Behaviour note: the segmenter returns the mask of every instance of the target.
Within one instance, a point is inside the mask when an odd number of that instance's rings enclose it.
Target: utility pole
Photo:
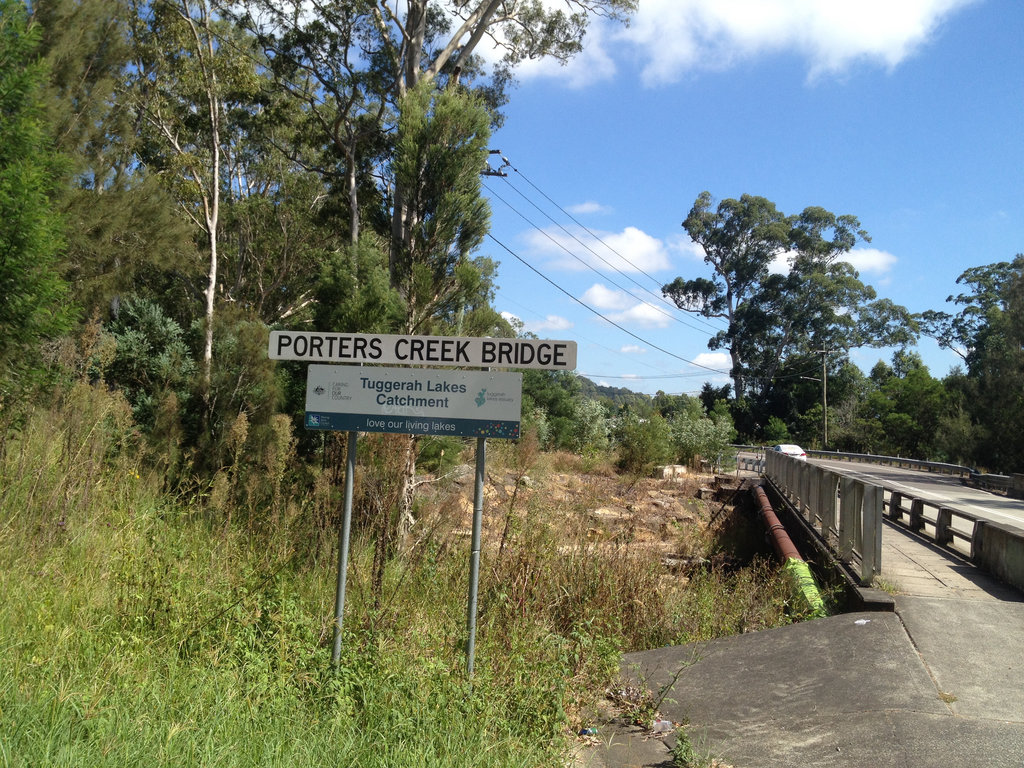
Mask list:
[[[831,350],[820,349],[815,352],[822,355],[822,395],[823,417],[823,423],[822,427],[823,433],[823,450],[827,450],[828,440],[827,398],[827,355]]]
[[[805,380],[818,381],[822,382],[822,435],[823,439],[822,446],[822,450],[827,450],[828,438],[827,403],[827,355],[831,350],[820,349],[822,350],[813,350],[813,354],[822,354],[822,375],[820,378],[816,377],[802,376],[800,378]]]

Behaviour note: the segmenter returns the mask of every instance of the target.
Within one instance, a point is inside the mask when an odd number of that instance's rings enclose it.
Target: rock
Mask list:
[[[620,507],[602,507],[591,511],[590,516],[599,520],[631,520],[633,515],[627,510]]]
[[[684,465],[665,465],[663,466],[656,466],[654,470],[654,477],[664,479],[674,479],[687,474],[689,469]]]

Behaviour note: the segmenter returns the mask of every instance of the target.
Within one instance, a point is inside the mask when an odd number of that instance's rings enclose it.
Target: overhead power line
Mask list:
[[[550,203],[554,206],[573,222],[620,259],[639,273],[647,277],[660,291],[663,285],[662,282],[633,262],[607,242],[554,200],[509,161],[508,157],[502,156],[503,164],[502,168],[507,167],[511,168],[514,173],[521,178]],[[653,295],[657,295],[660,299],[674,309],[679,309],[677,305],[669,302],[665,299],[663,294],[656,294],[648,289],[644,288],[643,290],[647,291]],[[694,315],[695,320],[716,330],[721,330],[716,326]],[[640,284],[630,278],[629,279],[639,286]],[[598,255],[588,247],[595,256]],[[511,182],[507,182],[511,186]],[[515,190],[521,194],[519,190]],[[622,271],[615,268],[618,271]]]
[[[663,303],[675,311],[679,308],[672,302],[665,298],[663,294],[657,293],[642,285],[630,275],[612,263],[596,251],[589,245],[582,240],[574,233],[558,222],[550,215],[511,183],[506,177],[506,184],[552,223],[573,240],[610,268],[631,282],[639,289],[652,297],[657,301]],[[638,267],[621,254],[613,249],[592,232],[583,227],[589,234],[604,245],[621,260],[635,269],[641,271]],[[683,321],[678,316],[663,311],[659,309],[659,312],[672,319],[695,330],[699,329]],[[639,301],[646,301],[636,296],[620,286],[616,286],[622,290],[626,291],[630,296]],[[590,265],[577,257],[583,264],[589,268],[593,269]],[[512,208],[508,202],[501,198],[500,199]],[[538,227],[538,231],[544,232]],[[697,322],[705,322],[698,319]],[[556,242],[553,238],[549,238]]]
[[[508,208],[519,216],[528,224],[539,232],[557,247],[584,266],[628,295],[635,300],[650,307],[664,317],[700,333],[710,336],[707,331],[689,323],[677,316],[669,313],[637,296],[610,277],[598,270],[553,237],[550,233],[539,227],[528,217],[512,205],[500,195],[484,182],[484,187],[497,199],[504,203]]]
[[[500,247],[537,275],[575,302],[600,318],[629,336],[658,351],[680,361],[714,373],[729,375],[728,371],[723,371],[706,366],[676,354],[641,337],[612,320],[597,310],[576,297],[570,292],[545,275],[499,240],[492,234],[488,233],[488,237]]]

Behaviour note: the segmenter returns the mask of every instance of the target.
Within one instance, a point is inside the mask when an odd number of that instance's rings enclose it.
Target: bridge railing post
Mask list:
[[[881,573],[883,498],[883,489],[878,486],[861,484],[863,491],[863,502],[861,516],[862,521],[863,541],[861,552],[861,565],[859,577],[862,585],[870,585],[875,575]]]
[[[892,491],[890,494],[888,516],[892,520],[899,522],[902,515],[902,502],[903,494],[897,491]]]
[[[804,464],[799,464],[795,461],[792,462],[795,471],[800,471],[800,511],[802,516],[812,524],[812,526],[817,526],[817,521],[813,501],[816,497],[816,482],[817,478],[808,465]]]
[[[923,512],[924,508],[924,501],[918,497],[911,500],[911,506],[909,518],[909,528],[914,531],[919,531],[923,529],[925,524]]]
[[[953,510],[947,507],[940,507],[937,514],[935,529],[935,535],[936,543],[943,547],[953,542],[952,523]]]
[[[839,550],[844,561],[851,563],[854,551],[862,551],[864,534],[862,523],[863,518],[862,511],[864,496],[864,485],[849,477],[844,477],[840,479]]]

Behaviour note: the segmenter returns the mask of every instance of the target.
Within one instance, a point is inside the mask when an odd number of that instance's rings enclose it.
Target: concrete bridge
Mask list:
[[[839,562],[864,610],[703,644],[629,654],[623,670],[653,690],[671,686],[660,712],[669,720],[690,723],[686,731],[701,752],[736,768],[800,766],[922,768],[1024,766],[1024,594],[1014,585],[1024,533],[1024,503],[967,490],[958,478],[895,467],[880,469],[813,459],[805,463],[782,456],[768,459],[765,474],[773,483],[778,507],[788,508],[788,526],[800,527],[818,542],[818,551],[804,554],[820,562],[824,552]],[[582,766],[670,766],[674,736],[654,737],[638,729],[608,727],[601,732],[603,744],[581,756]]]

